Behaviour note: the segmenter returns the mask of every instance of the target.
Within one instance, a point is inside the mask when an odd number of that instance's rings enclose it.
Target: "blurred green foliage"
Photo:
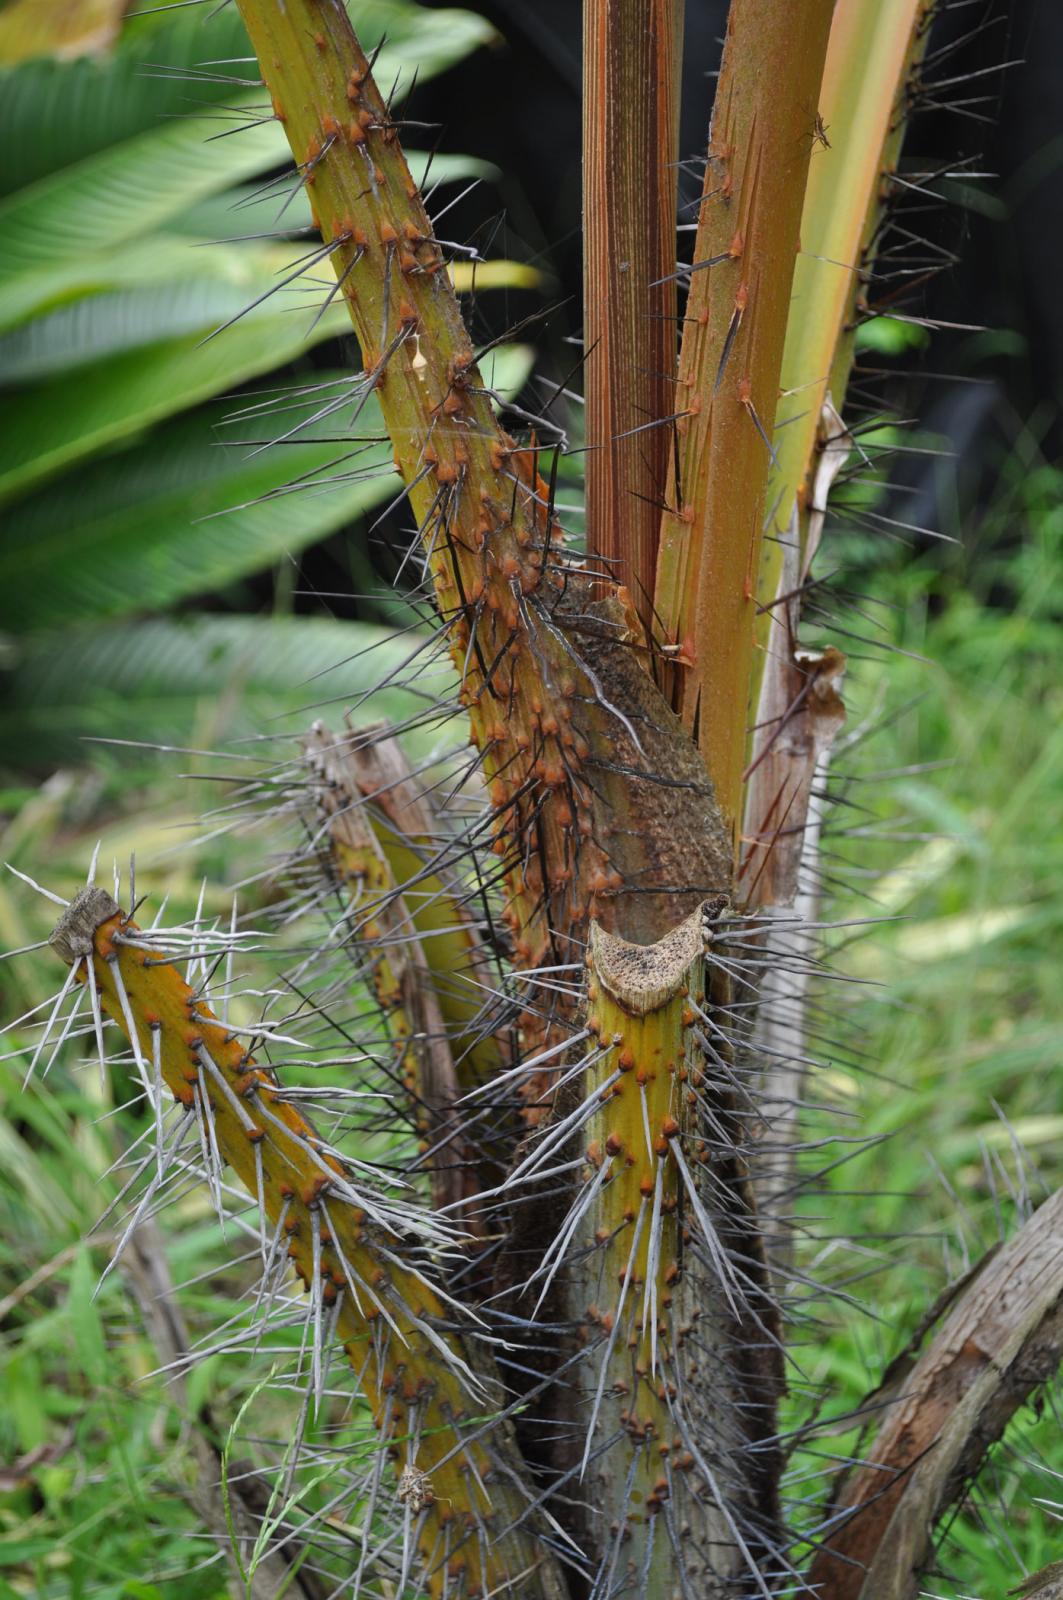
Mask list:
[[[234,6],[180,8],[138,5],[109,54],[70,61],[32,59],[0,71],[0,768],[44,771],[54,760],[74,758],[82,735],[186,741],[213,686],[246,676],[251,692],[214,733],[246,733],[267,695],[274,711],[302,701],[301,677],[360,650],[368,641],[356,627],[310,630],[297,648],[283,620],[232,618],[227,628],[196,611],[215,608],[236,583],[283,563],[292,571],[301,553],[395,496],[398,487],[375,396],[355,380],[356,351],[341,297],[321,308],[332,269],[312,242],[307,197],[290,169],[286,140],[255,82],[249,43]],[[355,0],[358,28],[370,44],[382,43],[378,69],[400,98],[412,81],[444,70],[491,35],[485,23],[463,10],[424,12],[406,0]],[[433,185],[492,173],[482,162],[440,154],[431,159]],[[492,355],[492,380],[502,391],[519,388],[528,367],[516,346]],[[480,263],[477,287],[528,281],[528,271],[510,263]],[[22,16],[0,13],[0,62],[8,55]],[[414,173],[423,174],[430,158],[411,153]],[[165,629],[152,620],[181,608]]]

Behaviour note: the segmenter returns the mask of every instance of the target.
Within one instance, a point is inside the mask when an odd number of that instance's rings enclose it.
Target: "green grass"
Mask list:
[[[827,1195],[807,1204],[823,1233],[857,1241],[856,1270],[876,1269],[853,1290],[874,1315],[828,1308],[829,1339],[816,1338],[803,1350],[803,1371],[835,1396],[825,1411],[838,1414],[865,1394],[906,1341],[938,1290],[1063,1180],[1063,989],[1058,978],[1063,942],[1063,689],[1058,668],[1058,625],[1063,606],[1063,475],[1044,468],[1025,474],[1017,461],[978,537],[950,558],[900,556],[889,569],[846,584],[870,589],[879,603],[870,609],[889,642],[908,652],[853,662],[848,689],[850,730],[865,728],[858,742],[839,757],[839,790],[854,807],[838,814],[827,867],[840,879],[830,906],[839,919],[888,918],[834,935],[836,965],[866,985],[849,996],[847,1021],[860,1055],[828,1047],[818,1097],[856,1115],[856,1128],[876,1143],[830,1174]],[[993,1600],[1060,1552],[1060,1521],[1035,1498],[1063,1501],[1057,1482],[1016,1459],[1038,1456],[1062,1471],[1058,1419],[1026,1408],[970,1507],[951,1525],[928,1594]],[[842,1247],[828,1259],[811,1246],[806,1255],[842,1277],[855,1261]],[[832,1109],[813,1121],[811,1132],[852,1134]],[[856,1436],[842,1433],[825,1444],[843,1453]]]

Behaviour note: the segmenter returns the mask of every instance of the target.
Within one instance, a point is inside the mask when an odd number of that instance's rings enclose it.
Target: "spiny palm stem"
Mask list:
[[[626,585],[645,628],[650,632],[660,518],[672,446],[669,418],[674,409],[676,279],[674,271],[683,0],[587,0],[583,7],[584,368],[587,546],[617,581]]]
[[[454,1305],[433,1285],[432,1249],[446,1242],[446,1225],[430,1223],[408,1205],[370,1189],[288,1101],[273,1071],[259,1064],[171,964],[154,955],[139,926],[100,888],[87,888],[62,915],[50,942],[129,1040],[152,1099],[168,1089],[191,1122],[211,1188],[219,1193],[223,1169],[230,1166],[260,1211],[264,1252],[272,1234],[263,1280],[289,1259],[307,1289],[314,1396],[319,1405],[329,1342],[339,1341],[359,1378],[403,1486],[403,1471],[423,1474],[412,1521],[428,1593],[442,1596],[460,1575],[468,1595],[526,1594],[564,1600],[560,1577],[528,1522],[520,1486],[522,1469],[509,1427],[487,1433],[477,1425],[485,1410],[506,1403],[485,1349],[473,1342]],[[161,1182],[174,1147],[159,1152]],[[491,1529],[509,1528],[507,1535],[492,1540]]]
[[[519,449],[498,424],[448,277],[442,252],[401,150],[394,122],[343,8],[309,0],[239,0],[239,7],[311,200],[315,220],[337,274],[414,510],[492,805],[516,964],[531,967],[581,956],[591,915],[619,923],[633,937],[656,937],[703,894],[727,886],[731,866],[721,855],[712,789],[642,664],[642,628],[629,606],[613,598],[593,600],[602,588],[567,565],[536,449]],[[676,772],[686,795],[669,787]]]

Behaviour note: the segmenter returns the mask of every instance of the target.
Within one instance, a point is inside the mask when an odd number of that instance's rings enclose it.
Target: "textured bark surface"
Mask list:
[[[702,758],[649,675],[649,662],[639,625],[617,600],[581,604],[572,611],[570,624],[582,654],[622,717],[589,728],[586,769],[595,793],[595,836],[608,855],[612,877],[608,889],[600,895],[595,917],[605,929],[637,944],[649,945],[663,939],[708,898],[731,893],[732,869],[729,836]]]

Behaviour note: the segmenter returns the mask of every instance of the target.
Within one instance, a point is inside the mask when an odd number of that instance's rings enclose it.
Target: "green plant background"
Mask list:
[[[253,409],[283,387],[301,387],[300,420],[341,389],[353,349],[337,307],[311,328],[321,289],[302,279],[211,340],[205,337],[278,280],[305,249],[300,196],[284,213],[291,240],[202,244],[275,227],[283,142],[274,124],[203,142],[232,127],[233,85],[199,81],[193,113],[182,70],[247,54],[231,9],[218,12],[207,49],[200,18],[142,4],[109,55],[71,61],[32,59],[4,69],[0,90],[0,855],[69,895],[99,839],[102,862],[137,855],[139,889],[188,917],[205,878],[212,911],[278,847],[265,829],[235,840],[197,825],[208,760],[84,742],[96,736],[206,749],[253,733],[296,730],[317,701],[352,703],[406,652],[388,633],[386,604],[359,623],[293,613],[292,558],[330,538],[347,556],[349,585],[365,586],[368,513],[395,496],[386,445],[364,444],[353,474],[312,494],[279,493],[294,476],[317,478],[349,447],[342,412],[309,425],[288,451],[253,452],[274,424]],[[839,808],[825,856],[836,968],[859,979],[824,1027],[821,1110],[809,1114],[809,1138],[830,1137],[843,1117],[879,1141],[833,1170],[808,1213],[803,1270],[832,1282],[845,1241],[858,1239],[865,1276],[830,1304],[801,1332],[790,1417],[840,1414],[871,1387],[942,1285],[1014,1220],[1016,1203],[1063,1182],[1063,1006],[1058,972],[1063,896],[1063,690],[1056,664],[1063,597],[1063,479],[1029,439],[1000,464],[994,505],[951,546],[920,553],[851,533],[836,535],[826,551],[882,648],[854,647],[848,692],[852,739],[838,759]],[[284,1402],[256,1393],[270,1358],[207,1357],[192,1371],[183,1400],[151,1373],[157,1356],[118,1274],[92,1299],[108,1240],[86,1238],[120,1185],[109,1167],[139,1121],[114,1107],[126,1088],[72,1053],[24,1091],[26,1029],[8,1029],[0,1061],[0,1595],[212,1598],[228,1592],[188,1506],[190,1426],[212,1427],[219,1443],[250,1394],[258,1431],[286,1429]],[[1020,1418],[973,1503],[951,1525],[932,1594],[992,1599],[1060,1552],[1059,1428],[1052,1408]],[[159,1223],[193,1337],[220,1324],[246,1285],[203,1195],[191,1193]],[[406,0],[354,0],[365,36],[387,36],[382,77],[439,72],[488,37],[468,12],[422,12]],[[50,909],[14,877],[0,878],[0,944],[12,950],[46,937]],[[5,1017],[20,1016],[56,988],[56,969],[43,951],[0,966]],[[795,1521],[808,1521],[829,1459],[855,1442],[843,1430],[796,1454],[791,1488]],[[436,155],[433,180],[491,175],[478,162]],[[499,362],[498,386],[519,388],[527,360],[521,351]],[[403,714],[395,691],[367,703],[374,714]],[[869,335],[893,354],[898,324]],[[363,1444],[357,1410],[347,1423],[352,1450]],[[273,570],[267,607],[252,581]]]

